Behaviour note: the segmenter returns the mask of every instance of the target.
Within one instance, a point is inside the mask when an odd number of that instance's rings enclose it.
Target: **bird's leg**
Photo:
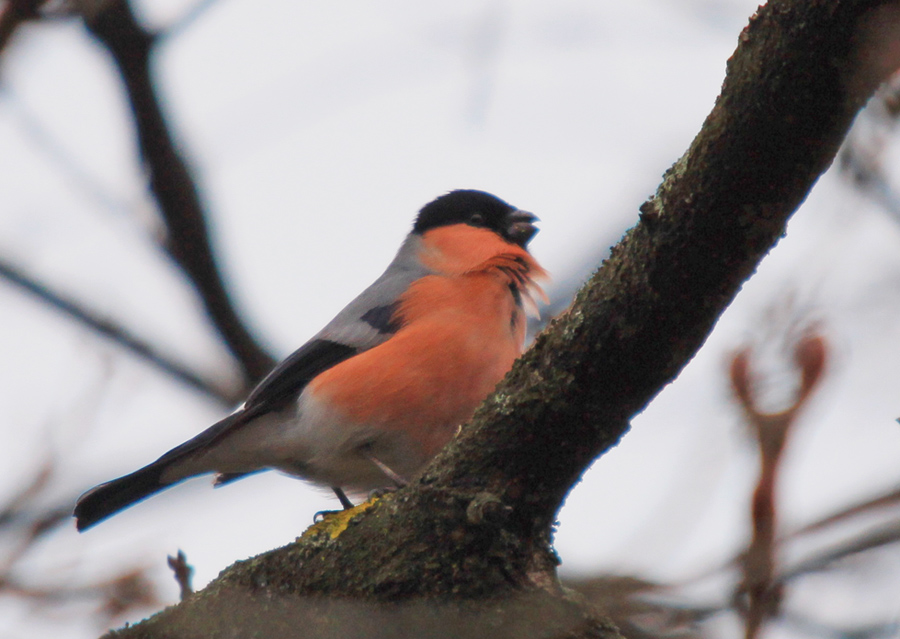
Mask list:
[[[378,467],[389,479],[395,483],[397,488],[402,488],[409,484],[409,481],[394,471],[375,456],[374,455],[369,447],[365,445],[365,447],[360,448],[360,454]]]
[[[334,486],[333,485],[332,489],[338,499],[344,510],[348,510],[354,508],[353,504],[348,498],[340,487]]]
[[[347,510],[353,509],[354,507],[353,503],[348,498],[340,487],[333,486],[331,487],[338,499],[344,511],[332,510],[319,511],[314,514],[314,523],[318,523],[326,518],[327,516],[334,515]]]
[[[379,497],[386,493],[408,485],[409,481],[394,471],[375,456],[372,452],[370,446],[364,446],[359,449],[361,456],[375,464],[397,487],[387,487],[375,490],[370,493],[370,498],[375,497]],[[354,508],[353,504],[347,497],[341,488],[333,485],[332,489],[345,511]],[[337,511],[322,511],[317,513],[314,519],[316,522],[326,515]]]

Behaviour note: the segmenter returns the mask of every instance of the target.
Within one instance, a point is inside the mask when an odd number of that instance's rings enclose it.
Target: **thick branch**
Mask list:
[[[446,607],[477,601],[488,611],[530,592],[558,602],[568,601],[555,578],[556,560],[549,545],[552,523],[564,496],[590,463],[622,437],[630,420],[688,363],[743,283],[783,233],[789,216],[832,160],[858,108],[897,59],[875,58],[896,43],[884,26],[900,27],[900,3],[872,0],[773,0],[756,15],[742,34],[717,103],[688,152],[669,171],[656,196],[642,206],[641,222],[627,234],[575,301],[571,311],[550,325],[467,427],[412,485],[371,505],[321,523],[297,543],[232,566],[210,586],[178,606],[115,636],[136,637],[191,636],[178,632],[197,628],[206,637],[228,636],[238,622],[244,635],[272,626],[267,612],[289,606],[294,619],[317,619],[316,601],[392,602],[429,601],[417,628],[433,631],[429,636],[453,636],[435,620]],[[596,636],[606,631],[596,621],[572,625],[569,636]],[[341,621],[332,617],[328,626],[304,625],[305,636],[330,636]],[[479,636],[495,635],[497,626],[484,625]],[[377,623],[369,636],[381,636]]]
[[[176,148],[160,107],[151,79],[150,67],[154,38],[137,23],[126,0],[111,0],[103,5],[95,15],[85,19],[89,30],[110,52],[123,78],[134,115],[139,145],[149,176],[151,189],[168,230],[165,248],[195,286],[211,319],[229,348],[238,359],[249,381],[258,381],[274,366],[274,360],[255,340],[244,325],[232,305],[214,260],[204,214],[196,187],[184,161]]]
[[[874,87],[874,74],[881,79],[900,62],[896,44],[900,4],[868,0],[807,2],[776,0],[761,9],[741,35],[739,46],[729,63],[721,95],[689,150],[669,171],[656,196],[641,206],[641,222],[628,233],[578,297],[571,311],[554,322],[516,366],[496,395],[483,406],[475,421],[425,474],[424,482],[469,489],[472,484],[518,506],[522,525],[547,530],[566,492],[597,455],[611,447],[627,429],[628,423],[692,358],[739,289],[784,232],[788,219],[832,160],[855,115]],[[885,32],[881,50],[873,46],[871,24],[893,25],[893,39]],[[882,59],[859,59],[860,51],[894,54],[889,65]]]

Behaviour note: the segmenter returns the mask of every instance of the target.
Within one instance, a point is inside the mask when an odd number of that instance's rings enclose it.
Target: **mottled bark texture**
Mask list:
[[[856,0],[774,0],[760,10],[742,34],[715,107],[688,151],[667,173],[656,195],[641,207],[640,222],[630,230],[578,296],[571,310],[550,325],[464,431],[411,486],[374,504],[320,524],[295,543],[229,567],[208,588],[139,625],[110,635],[123,638],[202,637],[458,636],[613,637],[617,633],[558,585],[550,540],[553,521],[565,495],[591,462],[620,439],[632,419],[688,363],[745,281],[784,232],[786,221],[833,158],[857,111],[887,72],[896,67],[900,3]]]

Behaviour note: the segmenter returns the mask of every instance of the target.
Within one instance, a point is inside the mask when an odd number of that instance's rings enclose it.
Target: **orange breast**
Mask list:
[[[422,453],[430,457],[446,444],[459,426],[470,418],[475,409],[503,377],[522,350],[525,328],[524,317],[515,304],[506,274],[494,269],[457,276],[427,276],[415,282],[401,299],[400,313],[406,324],[391,339],[320,374],[310,385],[310,390],[332,407],[339,407],[349,423],[405,433],[422,448]]]

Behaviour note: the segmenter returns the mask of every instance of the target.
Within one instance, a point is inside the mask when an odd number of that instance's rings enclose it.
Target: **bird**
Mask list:
[[[356,495],[403,486],[447,444],[501,380],[524,349],[527,317],[537,314],[537,302],[546,300],[540,284],[548,275],[526,248],[537,231],[537,217],[481,190],[453,190],[421,207],[410,231],[384,273],[334,317],[320,332],[276,366],[252,391],[236,411],[141,469],[88,490],[78,500],[73,515],[81,532],[128,507],[188,478],[215,473],[217,487],[262,470],[276,470],[334,491],[344,509],[354,506],[345,493]]]

